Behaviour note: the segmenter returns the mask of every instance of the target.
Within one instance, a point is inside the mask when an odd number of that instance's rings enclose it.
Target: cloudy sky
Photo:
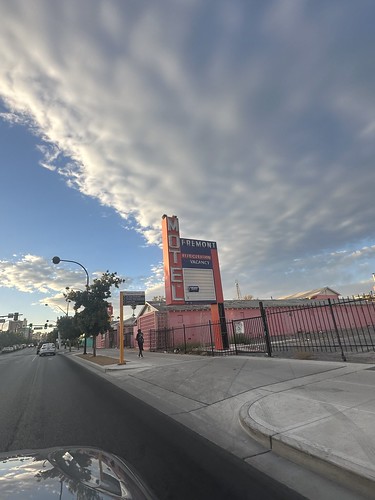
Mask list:
[[[162,214],[178,215],[183,237],[212,240],[218,243],[225,299],[236,298],[236,280],[242,295],[250,294],[257,298],[272,298],[329,285],[343,295],[370,292],[375,268],[374,205],[375,102],[375,3],[371,0],[167,0],[148,0],[0,0],[0,139],[1,195],[0,294],[1,314],[18,311],[34,323],[56,318],[66,307],[61,292],[66,286],[79,287],[86,283],[82,268],[70,263],[51,264],[52,256],[78,261],[87,268],[91,279],[107,269],[127,279],[123,289],[145,289],[147,298],[164,294],[160,241]]]

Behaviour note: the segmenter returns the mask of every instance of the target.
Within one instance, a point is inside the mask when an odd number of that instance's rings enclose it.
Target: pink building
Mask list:
[[[199,305],[168,305],[164,302],[158,302],[148,301],[143,307],[137,317],[137,328],[141,328],[145,335],[149,329],[158,330],[165,328],[180,328],[184,325],[188,327],[194,325],[201,325],[208,324],[211,319],[211,314],[210,305],[201,304]],[[314,301],[330,299],[338,299],[339,293],[327,287],[279,299],[263,300],[264,307],[278,309],[296,306],[300,306],[305,303],[310,304]],[[259,300],[224,300],[226,321],[231,323],[231,321],[257,317],[260,315]]]
[[[280,299],[262,300],[224,300],[225,318],[224,331],[226,327],[230,343],[237,342],[233,337],[233,331],[238,335],[244,335],[248,343],[253,339],[264,339],[266,328],[274,347],[283,342],[285,349],[293,339],[307,347],[313,342],[324,350],[338,342],[338,332],[343,338],[342,342],[351,350],[356,346],[372,347],[375,331],[375,303],[362,299],[340,299],[338,292],[326,287]],[[146,303],[137,317],[137,328],[141,328],[145,338],[145,349],[163,349],[164,345],[174,348],[189,345],[205,346],[213,344],[218,348],[215,340],[218,327],[223,333],[223,324],[212,324],[209,305],[168,305],[164,302],[151,302]]]

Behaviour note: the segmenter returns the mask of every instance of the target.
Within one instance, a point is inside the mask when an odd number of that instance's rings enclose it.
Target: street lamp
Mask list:
[[[61,345],[61,341],[60,332],[58,329],[57,334],[57,348],[59,349]],[[46,329],[48,327],[52,327],[50,326],[54,326],[53,325],[49,324],[49,320],[47,318],[44,328]],[[46,303],[45,302],[45,306],[47,307],[50,305]],[[56,307],[58,307],[62,310],[63,309],[58,306]],[[50,306],[51,308],[53,307],[51,306]],[[63,311],[64,313],[66,312],[64,311]],[[56,325],[54,325],[55,326],[56,328]]]
[[[58,307],[66,316],[67,318],[69,315],[69,305],[71,301],[69,300],[67,300],[67,309],[65,312],[59,305],[55,304],[53,305],[55,306],[50,306],[50,304],[46,303],[45,306],[48,307],[48,306],[52,308],[54,307]],[[60,331],[58,329],[58,346],[60,349],[61,343]]]
[[[53,264],[58,264],[61,262],[65,262],[74,263],[78,265],[85,271],[86,275],[86,288],[88,292],[89,286],[89,275],[87,269],[80,263],[76,261],[63,259],[57,256],[54,256],[52,260]],[[84,350],[83,354],[86,355],[87,353],[87,338],[85,333],[84,340]]]
[[[58,307],[67,317],[69,314],[69,305],[71,301],[69,300],[67,300],[67,309],[65,312],[59,305],[55,304],[52,306],[50,304],[46,303],[45,306],[50,306],[51,308],[56,307]]]
[[[63,259],[57,256],[54,256],[52,260],[53,263],[57,265],[58,264],[61,262],[67,262],[74,263],[78,265],[85,271],[86,275],[86,287],[89,287],[89,277],[87,269],[80,263],[76,261]]]

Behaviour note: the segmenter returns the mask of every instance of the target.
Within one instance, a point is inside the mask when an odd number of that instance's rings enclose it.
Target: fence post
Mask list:
[[[186,336],[185,325],[184,323],[183,325],[183,330],[184,346],[184,353],[187,354]]]
[[[263,323],[264,332],[266,345],[267,349],[267,353],[269,357],[272,357],[272,351],[269,333],[268,325],[265,310],[263,306],[263,302],[259,302],[259,306]]]
[[[232,320],[231,324],[232,324],[233,340],[234,340],[235,350],[235,354],[238,355],[237,347],[236,334],[234,322],[234,320]]]
[[[210,336],[211,346],[212,356],[214,356],[213,340],[212,333],[211,322],[209,319],[209,328]]]
[[[346,362],[346,358],[344,353],[341,341],[339,334],[335,317],[332,305],[331,300],[332,299],[328,298],[328,301],[331,314],[334,326],[335,331],[340,349],[341,351],[341,356],[343,361]]]

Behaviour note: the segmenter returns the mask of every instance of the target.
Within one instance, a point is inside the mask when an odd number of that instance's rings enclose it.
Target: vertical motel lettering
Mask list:
[[[171,293],[172,300],[184,302],[184,296],[183,275],[182,270],[181,249],[179,233],[179,226],[178,219],[167,217],[168,239],[168,248],[170,263],[170,271]]]

